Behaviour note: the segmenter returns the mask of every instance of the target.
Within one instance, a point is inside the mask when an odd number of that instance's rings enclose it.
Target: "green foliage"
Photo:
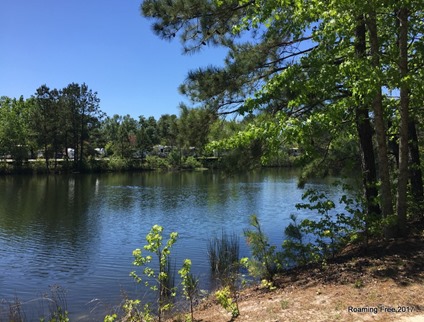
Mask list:
[[[29,119],[29,111],[31,107],[31,101],[26,101],[21,97],[19,100],[15,99],[11,99],[4,96],[0,98],[0,156],[5,157],[6,155],[15,160],[14,164],[20,166],[24,160],[28,159],[32,143],[30,135],[30,129],[28,121]]]
[[[237,300],[236,300],[232,298],[232,294],[229,287],[227,286],[215,292],[215,296],[219,304],[226,310],[231,313],[232,317],[235,318],[239,316],[240,314]]]
[[[76,168],[81,169],[84,161],[87,156],[87,146],[86,142],[90,142],[89,140],[98,128],[102,119],[104,114],[100,109],[100,100],[97,96],[97,92],[93,92],[85,83],[82,84],[72,83],[59,92],[58,108],[63,109],[63,118],[60,119],[64,127],[58,127],[63,131],[62,135],[63,139],[64,148],[72,146],[75,150]],[[44,97],[39,94],[37,98],[41,99]]]
[[[354,286],[355,288],[359,288],[358,289],[363,287],[364,285],[364,284],[363,280],[359,279],[357,279],[356,281],[355,279]]]
[[[42,150],[45,158],[45,171],[50,169],[50,158],[55,160],[69,148],[74,148],[76,162],[72,164],[82,171],[85,159],[90,155],[89,150],[95,148],[90,145],[97,142],[98,129],[103,115],[99,107],[99,100],[96,93],[89,89],[85,83],[81,84],[72,83],[62,89],[51,89],[47,86],[43,85],[37,88],[34,96],[26,100],[21,97],[19,100],[2,97],[0,101],[0,155],[9,154],[14,160],[16,165],[21,165],[23,161],[29,158],[34,158],[37,151]],[[57,161],[52,164],[57,169]]]
[[[187,259],[183,262],[183,266],[178,272],[182,279],[183,291],[184,296],[188,299],[192,299],[196,294],[198,290],[198,286],[199,280],[196,278],[194,276],[191,272],[191,260]]]
[[[272,117],[258,125],[233,136],[223,144],[237,143],[239,148],[262,136],[266,143],[262,147],[269,148],[273,141],[287,147],[294,145],[303,148],[303,165],[307,166],[303,180],[314,174],[326,174],[331,170],[339,171],[347,165],[357,167],[362,161],[365,195],[368,202],[379,195],[379,206],[369,210],[390,218],[396,203],[399,231],[405,230],[407,204],[406,200],[408,169],[408,128],[422,123],[422,118],[417,118],[423,99],[423,47],[421,39],[424,32],[422,1],[375,1],[369,2],[330,0],[292,1],[238,1],[237,5],[230,1],[207,1],[186,5],[178,1],[170,5],[167,0],[143,1],[142,14],[152,19],[154,32],[161,37],[170,40],[178,35],[185,52],[195,52],[207,45],[221,46],[228,51],[221,67],[209,66],[191,71],[179,89],[195,103],[222,114],[266,114]],[[399,168],[396,172],[397,202],[393,202],[390,178],[393,162],[387,148],[386,130],[389,118],[396,125],[390,133],[391,138],[399,138]],[[377,173],[382,183],[378,190],[368,188],[368,184],[374,184]],[[423,199],[421,179],[416,185],[421,190],[419,199]],[[399,98],[391,97],[393,92],[399,92]],[[235,145],[227,150],[236,150]],[[374,150],[379,160],[375,161]],[[269,131],[273,127],[278,131]]]
[[[181,277],[182,281],[181,283],[183,287],[183,293],[185,297],[190,303],[190,309],[191,319],[188,321],[195,321],[194,318],[193,302],[199,290],[199,279],[194,276],[191,272],[191,260],[187,259],[183,262],[183,266],[178,272]]]
[[[337,253],[350,239],[350,234],[359,230],[364,231],[364,225],[362,220],[353,214],[338,213],[334,215],[329,212],[335,209],[335,205],[333,201],[329,200],[324,193],[320,193],[315,190],[309,189],[304,194],[302,198],[304,199],[308,199],[309,203],[301,203],[296,205],[296,209],[307,209],[317,211],[321,218],[317,221],[305,219],[300,224],[302,232],[306,234],[312,234],[315,238],[314,244],[323,258],[334,257]],[[341,201],[349,202],[345,196],[344,196]],[[352,208],[347,208],[352,211]]]
[[[157,129],[160,140],[160,144],[168,146],[176,146],[179,133],[178,123],[178,119],[176,115],[163,114],[159,119],[157,123]]]
[[[310,242],[306,243],[304,239],[306,237],[302,227],[297,221],[296,215],[290,215],[291,222],[284,230],[286,237],[282,244],[284,257],[286,258],[288,263],[295,263],[300,266],[319,261],[320,257],[317,251],[317,246]]]
[[[40,322],[69,322],[70,320],[68,316],[68,312],[66,311],[62,311],[61,307],[60,309],[59,307],[58,310],[52,314],[52,317],[48,320],[46,320],[43,318],[40,319]]]
[[[151,151],[153,146],[160,143],[160,139],[158,133],[157,123],[154,117],[150,117],[146,119],[145,117],[141,116],[139,118],[139,128],[137,132],[137,147],[142,155]]]
[[[216,275],[219,279],[223,280],[232,279],[233,276],[237,274],[239,267],[238,268],[239,256],[239,240],[238,236],[234,233],[229,235],[223,231],[221,233],[221,237],[215,237],[210,240],[208,246],[208,253],[210,265],[212,273]]]
[[[116,156],[112,156],[111,158],[110,156],[109,162],[108,164],[110,169],[114,171],[120,171],[125,170],[129,168],[129,161],[120,157]]]
[[[311,263],[325,263],[329,257],[333,257],[348,243],[356,240],[358,235],[365,230],[364,217],[360,207],[351,199],[344,195],[339,202],[345,204],[346,213],[334,213],[335,206],[334,202],[328,199],[324,193],[320,193],[314,190],[307,190],[302,199],[308,199],[308,203],[297,204],[297,209],[307,209],[318,213],[319,220],[304,219],[299,223],[295,214],[290,215],[291,222],[284,230],[286,238],[282,244],[282,251],[277,251],[275,246],[270,245],[267,237],[262,230],[258,218],[253,214],[250,219],[250,225],[255,229],[247,229],[244,233],[251,250],[252,258],[241,258],[241,264],[248,269],[251,275],[262,279],[262,285],[271,289],[273,285],[272,280],[276,273],[287,267],[295,265],[305,265]]]
[[[220,304],[222,306],[229,312],[231,313],[233,318],[237,317],[239,313],[237,298],[237,294],[239,285],[240,272],[239,251],[239,237],[234,233],[228,236],[223,230],[220,238],[218,237],[211,239],[208,245],[208,254],[212,272],[219,282],[222,288],[215,293],[215,296]]]
[[[110,155],[124,159],[132,158],[137,149],[137,141],[136,136],[139,130],[139,125],[137,121],[128,115],[122,116],[115,114],[112,118],[108,117],[102,122],[100,132],[102,144],[100,146],[104,146],[109,156]]]
[[[189,156],[183,160],[181,167],[184,169],[192,169],[201,168],[202,166],[201,162],[199,162],[196,158],[192,156]]]
[[[167,159],[167,161],[172,168],[178,168],[181,166],[182,162],[182,153],[181,149],[174,149],[168,154]]]
[[[104,319],[104,322],[114,322],[117,318],[117,314],[113,314],[111,315],[106,315]]]
[[[218,151],[221,158],[220,165],[223,168],[228,172],[239,170],[253,169],[261,166],[262,157],[266,154],[266,136],[270,134],[266,132],[260,127],[261,117],[253,118],[253,117],[245,120],[243,124],[237,125],[231,124],[231,127],[226,137],[215,135],[220,139],[211,141],[207,146],[207,152]]]
[[[254,140],[247,146],[242,146],[229,149],[216,148],[213,150],[217,150],[221,151],[220,156],[219,168],[223,170],[228,173],[232,173],[240,171],[247,171],[255,169],[260,167],[261,165],[260,159],[262,155],[261,150],[262,152],[261,142],[258,140]]]
[[[158,156],[148,155],[145,160],[145,166],[147,169],[164,170],[169,168],[171,166],[166,158],[162,158]]]
[[[141,305],[141,300],[136,300],[126,299],[122,305],[123,310],[125,315],[120,321],[137,322],[150,322],[154,321],[154,317],[152,316],[149,304]],[[112,322],[117,320],[119,316],[115,313],[111,315],[106,315],[104,318],[104,322]]]
[[[191,147],[195,147],[197,151],[202,151],[208,140],[208,136],[210,127],[216,119],[216,115],[211,111],[207,109],[191,109],[181,103],[180,108],[180,116],[178,126],[179,132],[178,141],[180,146],[187,148]]]
[[[251,250],[252,254],[252,259],[243,259],[242,264],[247,267],[251,275],[271,281],[276,273],[283,268],[281,253],[276,252],[276,247],[269,244],[267,236],[263,232],[258,219],[256,215],[252,215],[250,218],[250,224],[254,229],[247,229],[244,231],[244,235]]]
[[[147,244],[141,249],[137,249],[133,251],[134,260],[133,265],[144,267],[142,273],[144,277],[141,276],[134,271],[130,274],[135,280],[138,283],[144,282],[144,285],[150,289],[150,290],[158,293],[158,313],[159,321],[161,320],[163,312],[170,310],[173,306],[171,302],[166,300],[170,297],[174,297],[176,291],[174,287],[170,286],[170,275],[169,270],[170,260],[169,258],[171,249],[178,238],[178,233],[174,232],[170,233],[168,241],[163,246],[162,239],[163,227],[158,225],[154,225],[146,236]],[[156,270],[151,266],[154,255],[156,258],[158,267]],[[146,251],[152,255],[143,256],[143,251]]]
[[[265,288],[271,291],[275,290],[276,288],[273,282],[265,279],[261,280],[261,287],[264,288]]]
[[[305,219],[298,223],[296,214],[290,216],[292,222],[285,228],[286,239],[282,243],[284,256],[290,264],[305,265],[309,263],[324,263],[328,257],[333,257],[348,243],[356,240],[358,235],[365,230],[365,226],[364,217],[359,206],[354,206],[354,201],[344,195],[339,202],[345,204],[346,213],[342,213],[332,214],[335,207],[334,202],[328,199],[324,193],[320,193],[311,189],[304,192],[303,199],[308,199],[308,203],[303,203],[295,205],[299,209],[306,209],[316,211],[320,216],[318,220]]]
[[[141,249],[135,249],[133,252],[134,260],[133,265],[143,267],[142,274],[138,274],[135,270],[129,274],[131,275],[137,283],[143,283],[151,291],[157,294],[157,317],[160,322],[162,320],[164,312],[172,309],[173,305],[172,300],[176,295],[177,288],[174,284],[173,269],[170,258],[171,250],[178,238],[178,233],[174,232],[170,233],[169,238],[165,243],[163,240],[163,227],[158,225],[154,225],[146,236],[146,245]],[[145,303],[144,307],[139,299],[136,300],[126,299],[122,306],[125,316],[122,320],[129,321],[143,321],[147,322],[156,320],[152,313],[152,303]],[[186,321],[194,321],[193,314],[193,302],[198,292],[198,279],[191,272],[191,261],[186,259],[178,273],[181,277],[181,284],[183,288],[183,294],[186,299],[190,301],[191,318]],[[104,321],[114,321],[118,318],[118,314],[106,315]]]
[[[186,156],[188,157],[183,156],[183,152],[182,149],[173,149],[168,155],[166,159],[167,162],[170,168],[177,169],[182,169],[193,170],[197,168],[201,168],[202,167],[202,163],[197,160],[194,156]]]

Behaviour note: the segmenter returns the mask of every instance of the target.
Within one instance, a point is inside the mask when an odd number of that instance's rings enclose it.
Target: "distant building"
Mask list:
[[[75,150],[72,148],[67,148],[67,154],[68,158],[74,160],[75,158]]]
[[[104,148],[95,148],[94,151],[95,149],[96,156],[101,157],[102,157],[106,156],[106,152]]]

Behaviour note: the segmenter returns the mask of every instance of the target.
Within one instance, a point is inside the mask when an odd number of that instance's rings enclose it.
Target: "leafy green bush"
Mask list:
[[[250,225],[255,229],[246,229],[244,233],[252,253],[252,258],[244,258],[241,262],[249,271],[252,276],[271,281],[276,273],[289,266],[302,265],[319,262],[324,263],[328,258],[333,257],[349,242],[353,241],[360,232],[364,231],[365,226],[361,209],[354,201],[346,196],[341,197],[340,202],[345,205],[345,212],[334,213],[335,205],[324,193],[320,193],[314,190],[309,190],[302,196],[309,202],[297,204],[297,209],[308,209],[318,213],[320,217],[316,220],[304,219],[299,223],[295,214],[290,216],[291,222],[284,230],[286,238],[282,244],[282,251],[277,251],[275,246],[270,245],[267,237],[262,230],[258,218],[253,214],[250,219]]]
[[[330,211],[335,209],[335,205],[333,201],[329,200],[324,193],[320,193],[313,189],[309,189],[305,193],[302,198],[308,199],[309,203],[301,203],[296,205],[296,209],[305,209],[314,210],[318,212],[320,216],[319,220],[304,219],[300,224],[300,229],[304,234],[308,234],[314,236],[315,240],[312,242],[317,252],[315,256],[319,255],[323,258],[333,257],[338,253],[341,248],[345,246],[350,239],[352,234],[358,231],[363,231],[365,227],[363,221],[357,216],[356,209],[350,207],[351,201],[345,195],[340,201],[346,204],[347,213],[343,213],[331,214]]]
[[[232,314],[232,318],[237,318],[240,314],[237,299],[232,297],[232,293],[230,289],[231,288],[227,286],[215,292],[215,296],[219,304],[226,310]]]
[[[187,169],[193,169],[202,167],[202,165],[197,159],[192,156],[190,156],[184,159],[182,164],[182,168]]]
[[[161,169],[168,169],[170,166],[169,162],[166,158],[162,158],[158,156],[147,155],[145,159],[145,167],[148,169],[154,169],[152,170]]]
[[[305,193],[301,199],[308,199],[308,203],[301,203],[296,205],[297,209],[306,209],[316,211],[320,216],[318,220],[305,219],[298,223],[296,215],[291,215],[291,222],[285,229],[285,234],[287,238],[283,241],[283,255],[291,265],[305,265],[309,263],[324,262],[329,258],[335,256],[348,242],[352,241],[357,237],[359,233],[365,229],[365,225],[360,207],[351,199],[344,195],[339,202],[344,203],[346,212],[343,212],[334,214],[335,205],[333,201],[329,200],[324,193],[320,193],[315,190],[309,189]]]
[[[122,171],[128,169],[128,160],[121,158],[117,156],[112,156],[109,161],[109,169],[113,171]]]

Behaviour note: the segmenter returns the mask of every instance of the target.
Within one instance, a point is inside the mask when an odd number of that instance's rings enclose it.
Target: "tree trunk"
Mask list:
[[[396,163],[396,167],[398,170],[399,166],[399,135],[393,135],[388,138],[388,142],[389,154],[392,153]],[[393,126],[393,122],[390,118],[387,123],[389,129]]]
[[[408,83],[405,79],[408,74],[408,9],[404,7],[398,11],[399,27],[399,70],[401,82],[400,87],[400,104],[399,108],[400,118],[399,141],[399,165],[398,176],[397,199],[397,213],[399,234],[402,236],[406,235],[407,231],[406,225],[407,221],[407,194],[408,172],[408,141],[409,107],[409,87]]]
[[[84,139],[84,130],[85,114],[85,110],[83,107],[81,114],[81,118],[80,137],[80,153],[78,162],[78,166],[79,170],[82,170],[83,165],[83,161]]]
[[[46,143],[44,145],[44,152],[45,164],[47,173],[49,173],[50,169],[49,171],[49,162],[48,151],[48,147]]]
[[[375,160],[373,143],[372,139],[373,135],[373,131],[369,117],[369,111],[367,106],[362,104],[355,109],[355,117],[361,151],[361,162],[363,186],[368,219],[372,221],[372,220],[381,216],[381,210],[378,203],[377,176]],[[360,59],[365,58],[366,54],[366,31],[365,22],[363,16],[359,16],[358,19],[358,23],[356,29],[355,50],[357,58]]]
[[[377,80],[378,84],[375,89],[373,100],[373,108],[375,120],[375,127],[377,143],[377,149],[379,168],[379,174],[381,182],[381,204],[382,214],[384,218],[390,217],[393,213],[393,205],[391,188],[387,141],[385,126],[383,106],[383,100],[381,80]],[[371,12],[366,22],[369,32],[371,59],[372,65],[376,71],[380,71],[381,67],[380,62],[380,52],[376,16],[375,12]],[[393,235],[389,226],[385,232],[386,236]],[[376,78],[380,78],[378,74]]]

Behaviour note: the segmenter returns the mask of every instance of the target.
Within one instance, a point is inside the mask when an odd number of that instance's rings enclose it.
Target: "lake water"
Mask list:
[[[177,231],[180,237],[172,250],[178,268],[184,258],[191,258],[193,272],[200,276],[200,288],[209,288],[210,279],[207,254],[207,244],[211,237],[220,235],[222,230],[240,235],[241,256],[249,255],[243,238],[243,229],[248,228],[249,215],[256,214],[273,244],[281,245],[284,227],[288,224],[290,213],[298,213],[300,219],[312,214],[305,211],[296,211],[295,204],[301,201],[303,190],[297,188],[296,171],[268,169],[246,174],[227,177],[215,172],[147,173],[58,176],[8,176],[0,178],[0,301],[0,321],[7,321],[8,304],[18,298],[28,321],[33,321],[46,310],[47,301],[40,298],[54,285],[60,285],[66,292],[67,307],[72,321],[98,321],[115,305],[120,303],[124,292],[141,297],[142,287],[136,284],[128,274],[135,268],[132,264],[132,251],[145,245],[145,236],[154,224],[163,225],[167,237],[171,231]],[[315,188],[326,193],[336,201],[343,193],[326,179],[308,184],[304,188]]]

